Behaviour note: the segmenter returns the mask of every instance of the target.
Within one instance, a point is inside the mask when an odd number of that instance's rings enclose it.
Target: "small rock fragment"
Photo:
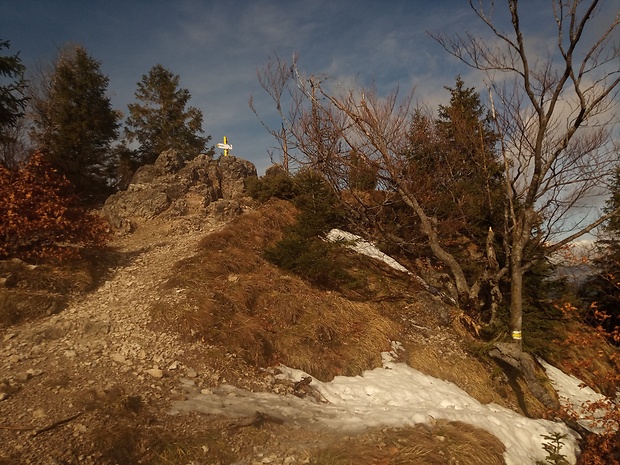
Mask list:
[[[124,364],[126,361],[125,357],[121,354],[117,353],[115,353],[110,356],[110,358],[113,360],[119,363]]]
[[[156,368],[152,368],[152,369],[145,370],[145,372],[154,378],[156,378],[158,379],[163,377],[163,371],[160,369]]]

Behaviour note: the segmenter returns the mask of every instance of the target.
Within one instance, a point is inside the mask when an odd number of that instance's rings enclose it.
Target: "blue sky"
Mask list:
[[[300,68],[309,73],[321,73],[339,81],[367,84],[373,80],[381,93],[399,85],[405,92],[415,85],[417,101],[433,108],[447,101],[449,93],[442,87],[453,85],[456,76],[461,73],[467,85],[478,85],[482,77],[447,54],[426,32],[477,32],[482,27],[465,0],[308,0],[266,1],[233,0],[221,1],[205,0],[0,0],[0,39],[11,41],[10,54],[19,51],[23,63],[30,69],[53,60],[59,48],[70,42],[83,45],[93,58],[101,62],[101,71],[110,78],[108,91],[115,109],[127,114],[127,104],[133,102],[137,82],[157,63],[181,77],[181,87],[187,88],[192,96],[190,104],[201,109],[204,116],[203,130],[219,143],[225,134],[234,148],[231,154],[254,162],[260,174],[270,165],[268,151],[276,144],[248,107],[248,98],[253,94],[258,111],[267,118],[275,111],[256,78],[256,71],[274,52],[288,60],[294,51],[300,55]],[[544,37],[544,28],[538,27],[541,16],[541,0],[525,0],[523,12],[540,38]]]

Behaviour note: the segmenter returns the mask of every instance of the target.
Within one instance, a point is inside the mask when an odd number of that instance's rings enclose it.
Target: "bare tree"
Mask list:
[[[546,256],[589,232],[620,211],[616,210],[603,214],[595,212],[591,200],[604,191],[618,161],[618,144],[612,139],[617,136],[618,119],[613,110],[617,107],[620,78],[618,66],[619,50],[617,33],[620,15],[610,17],[605,26],[593,22],[605,2],[597,0],[552,0],[554,20],[557,30],[555,50],[549,50],[545,58],[535,51],[524,35],[519,0],[509,0],[507,4],[510,26],[508,31],[503,31],[494,16],[494,1],[470,2],[471,8],[491,33],[492,39],[469,34],[462,36],[434,36],[447,51],[475,69],[485,72],[498,131],[502,137],[502,150],[505,163],[507,204],[506,247],[509,258],[511,287],[510,326],[514,341],[521,341],[523,294],[523,274],[540,257],[527,255],[534,243],[542,247]]]
[[[286,136],[289,157],[318,166],[337,189],[343,182],[343,173],[351,164],[350,153],[376,169],[382,190],[395,192],[414,214],[433,254],[449,270],[455,290],[453,296],[460,305],[479,299],[483,284],[490,285],[492,298],[499,299],[498,282],[509,275],[511,284],[511,332],[519,350],[522,330],[523,274],[538,261],[600,225],[619,211],[597,212],[591,199],[604,191],[610,174],[618,161],[618,144],[613,139],[618,121],[613,109],[617,102],[620,73],[617,68],[618,46],[612,42],[619,20],[617,16],[594,36],[587,28],[597,12],[599,1],[553,1],[553,23],[557,25],[557,49],[540,58],[536,50],[529,50],[522,29],[517,0],[509,0],[508,5],[510,32],[504,32],[491,21],[491,12],[470,1],[472,9],[489,29],[496,40],[483,39],[472,35],[435,38],[450,52],[471,66],[486,72],[497,129],[501,139],[504,170],[506,206],[505,225],[499,227],[504,242],[503,263],[498,263],[493,245],[495,232],[490,228],[481,259],[482,270],[476,276],[466,276],[463,263],[442,242],[435,219],[415,187],[415,175],[406,154],[407,134],[412,118],[412,93],[400,94],[398,89],[381,99],[373,89],[343,89],[316,77],[303,77],[296,67],[296,57],[290,66],[279,62],[266,68],[259,79],[276,103],[285,130],[272,132],[277,137]],[[283,105],[283,95],[289,96],[290,108]]]
[[[460,261],[445,248],[437,228],[437,221],[420,200],[418,186],[424,182],[422,177],[427,175],[416,171],[407,150],[410,142],[408,136],[413,116],[413,90],[404,94],[397,89],[381,98],[373,87],[361,89],[343,89],[324,78],[302,75],[297,66],[297,60],[295,56],[290,65],[275,57],[259,73],[259,81],[274,101],[283,129],[270,129],[265,122],[261,121],[278,141],[287,158],[294,161],[298,166],[309,166],[323,174],[335,191],[347,191],[347,199],[357,200],[361,222],[368,223],[367,204],[358,194],[351,172],[359,168],[360,162],[371,171],[380,191],[385,194],[383,204],[370,206],[376,212],[397,199],[411,209],[434,256],[448,268],[452,279],[449,301],[463,304],[481,300],[479,295],[484,283],[491,284],[494,296],[499,296],[497,284],[507,269],[499,271],[492,245],[494,232],[490,230],[482,265],[483,271],[469,281]],[[389,240],[403,246],[406,241],[391,234]],[[250,99],[250,106],[255,111],[254,102]]]
[[[26,120],[23,118],[16,122],[15,126],[4,130],[4,140],[0,147],[0,165],[12,170],[16,170],[20,164],[26,161],[31,153],[31,149],[28,138]]]
[[[276,140],[282,155],[282,164],[286,172],[289,173],[289,147],[294,148],[296,145],[291,132],[293,126],[299,118],[299,114],[303,99],[303,95],[291,85],[297,65],[297,56],[293,55],[291,63],[287,63],[276,54],[269,58],[267,64],[261,69],[257,69],[257,76],[260,84],[274,102],[281,123],[279,128],[272,128],[259,114],[255,106],[254,97],[250,96],[249,103],[250,109],[254,112],[261,123]],[[273,153],[269,153],[274,164]]]

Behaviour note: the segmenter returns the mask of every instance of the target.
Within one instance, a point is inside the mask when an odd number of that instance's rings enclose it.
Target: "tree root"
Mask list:
[[[528,388],[534,397],[544,405],[548,409],[556,412],[560,410],[560,403],[554,389],[550,385],[548,379],[544,370],[531,354],[524,352],[519,344],[511,343],[496,343],[493,348],[488,352],[490,356],[506,363],[520,372],[523,376]]]

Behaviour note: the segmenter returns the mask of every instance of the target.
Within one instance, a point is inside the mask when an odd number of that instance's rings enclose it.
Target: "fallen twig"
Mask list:
[[[77,414],[55,422],[43,428],[39,429],[34,432],[34,436],[38,435],[39,434],[50,430],[69,422],[77,418],[83,414],[83,412],[78,412]]]
[[[35,428],[29,427],[24,427],[5,425],[0,425],[0,429],[10,430],[19,431],[25,431],[32,430]]]

